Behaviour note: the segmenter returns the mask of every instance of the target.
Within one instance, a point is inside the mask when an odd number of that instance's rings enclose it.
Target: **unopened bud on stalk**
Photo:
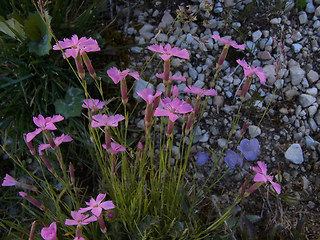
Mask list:
[[[193,112],[195,111],[191,112],[188,118],[188,119],[185,130],[185,135],[187,136],[190,132],[192,129],[195,118],[195,112]]]
[[[220,71],[220,70],[227,55],[228,51],[230,45],[226,44],[223,49],[218,61],[216,65],[216,71]]]
[[[106,234],[107,230],[106,226],[105,225],[104,218],[103,220],[102,214],[97,218],[98,224],[99,222],[100,229],[103,234]]]
[[[154,100],[153,105],[153,110],[154,110],[159,106],[160,102],[161,96],[159,96]]]
[[[37,154],[35,149],[31,141],[27,142],[26,139],[26,134],[23,134],[24,141],[25,141],[28,148],[30,152],[33,156],[36,156]]]
[[[51,134],[50,134],[49,130],[45,130],[43,131],[52,149],[55,149],[56,147],[56,145],[53,139]]]
[[[47,158],[46,158],[45,154],[41,151],[40,152],[40,156],[43,162],[49,171],[53,174],[54,174],[54,170],[51,164]]]
[[[71,182],[74,186],[75,184],[75,176],[73,164],[70,162],[69,165],[69,171]]]
[[[77,57],[75,59],[76,66],[78,74],[81,80],[84,80],[85,74],[85,72],[83,64],[81,57],[82,56],[78,53]]]
[[[29,240],[33,240],[35,234],[36,226],[36,221],[33,221],[30,232],[29,239]]]
[[[174,122],[173,122],[169,119],[168,118],[168,123],[166,135],[168,138],[172,135],[173,132]]]
[[[87,52],[83,52],[82,55],[82,57],[87,68],[89,72],[89,73],[93,79],[96,79],[96,74],[91,62],[87,54],[85,53]]]
[[[126,79],[124,78],[120,80],[120,86],[122,101],[124,105],[126,105],[128,101],[127,94],[127,88]]]
[[[105,138],[106,148],[107,152],[109,152],[110,154],[111,150],[111,138],[109,132],[109,128],[107,125],[105,128]]]
[[[27,194],[28,193],[23,192],[19,192],[19,195],[28,201],[36,207],[43,211],[45,210],[44,206],[37,200]]]

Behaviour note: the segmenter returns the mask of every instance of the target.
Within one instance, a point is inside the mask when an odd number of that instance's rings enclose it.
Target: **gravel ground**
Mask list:
[[[320,98],[317,93],[320,89],[319,72],[320,0],[308,0],[307,6],[301,10],[297,9],[293,0],[288,0],[282,4],[271,1],[235,1],[231,0],[185,1],[149,1],[145,0],[135,4],[118,6],[116,10],[128,16],[123,23],[125,35],[133,38],[137,45],[131,48],[132,69],[141,70],[146,66],[141,78],[151,82],[156,89],[163,89],[163,85],[154,75],[163,71],[158,57],[145,66],[146,62],[153,54],[140,44],[169,44],[188,49],[191,57],[190,61],[173,59],[172,64],[175,71],[179,72],[187,78],[187,83],[203,88],[210,88],[216,63],[224,46],[210,38],[214,34],[218,34],[222,37],[227,36],[241,44],[246,43],[246,50],[243,52],[230,49],[214,88],[224,100],[223,105],[217,107],[214,99],[210,99],[204,113],[205,117],[197,130],[192,153],[200,151],[207,152],[208,147],[212,147],[218,156],[225,144],[229,150],[235,147],[241,135],[241,129],[244,122],[249,125],[245,138],[257,137],[261,146],[259,160],[269,163],[267,169],[275,175],[280,170],[280,181],[283,188],[282,200],[273,198],[269,201],[268,196],[261,191],[244,203],[244,210],[269,217],[269,224],[282,224],[285,230],[292,232],[299,220],[304,218],[304,231],[307,239],[318,239],[320,232],[319,194],[320,178],[319,173],[320,135],[319,131],[320,123]],[[247,61],[249,65],[261,66],[267,74],[267,84],[261,85],[256,77],[251,86],[251,93],[247,98],[248,105],[241,113],[240,121],[229,143],[227,139],[232,125],[232,118],[237,111],[240,101],[235,95],[244,76],[242,68],[238,67],[235,61],[240,58]],[[231,203],[233,191],[224,189],[238,189],[248,173],[250,164],[246,162],[242,168],[231,172],[218,188],[220,206],[226,206]],[[191,11],[188,13],[197,17],[196,21],[174,23],[179,5]],[[204,178],[212,163],[208,163],[197,173]],[[143,114],[135,123],[139,128],[143,127]],[[280,64],[279,78],[276,77],[275,67],[277,60]],[[267,115],[259,126],[259,121],[268,107]],[[254,206],[246,207],[245,203],[256,202]],[[182,91],[186,84],[182,83],[177,86]],[[189,9],[186,5],[193,5]],[[181,97],[185,96],[182,92]]]

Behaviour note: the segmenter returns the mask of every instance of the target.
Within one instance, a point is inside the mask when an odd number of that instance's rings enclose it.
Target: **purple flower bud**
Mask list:
[[[246,139],[243,139],[240,143],[240,145],[236,148],[240,151],[241,151],[245,158],[249,161],[253,161],[257,158],[259,151],[260,147],[259,142],[256,138],[254,138],[250,140]]]
[[[237,165],[241,166],[243,162],[243,158],[242,158],[241,154],[235,153],[234,151],[230,150],[227,154],[225,158],[224,157],[224,162],[232,169],[234,169],[236,165]]]

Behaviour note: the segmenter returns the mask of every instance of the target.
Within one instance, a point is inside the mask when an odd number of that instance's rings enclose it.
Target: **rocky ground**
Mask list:
[[[284,230],[292,233],[298,221],[304,218],[304,232],[307,239],[317,239],[320,235],[320,225],[318,220],[320,216],[319,197],[320,178],[319,174],[320,136],[320,98],[317,93],[320,89],[319,70],[320,0],[308,0],[307,6],[299,10],[295,4],[300,1],[261,1],[255,0],[236,1],[230,0],[156,1],[147,0],[135,4],[119,5],[117,11],[128,16],[123,23],[125,35],[133,37],[137,45],[131,48],[132,69],[138,70],[142,73],[141,78],[157,89],[163,89],[161,82],[154,74],[162,72],[162,65],[158,56],[149,62],[152,53],[143,44],[170,44],[188,50],[192,59],[188,61],[177,59],[172,60],[173,69],[187,78],[187,84],[203,88],[211,88],[216,63],[224,46],[211,38],[212,34],[218,34],[222,37],[227,36],[241,44],[246,43],[246,50],[242,52],[231,49],[214,86],[218,93],[225,101],[218,107],[215,98],[210,99],[204,113],[204,118],[196,132],[195,145],[192,149],[193,154],[201,151],[209,153],[208,148],[212,148],[218,156],[225,146],[229,149],[235,148],[240,136],[243,123],[247,123],[249,127],[245,137],[249,138],[256,137],[261,145],[259,160],[267,162],[269,171],[275,174],[279,173],[278,180],[283,188],[281,201],[272,199],[276,204],[275,209],[270,205],[267,196],[262,192],[255,194],[255,214],[262,214],[266,211],[272,218],[273,224],[281,224]],[[249,65],[261,66],[267,74],[267,84],[261,85],[258,79],[254,79],[250,94],[247,98],[247,105],[243,110],[235,132],[229,141],[227,140],[232,124],[233,117],[237,112],[240,101],[239,97],[235,97],[244,76],[242,68],[237,66],[236,59],[245,59]],[[225,207],[233,201],[229,196],[233,189],[238,189],[248,173],[250,164],[246,162],[242,168],[231,172],[221,186],[220,204]],[[183,6],[188,16],[184,19],[176,19],[178,6]],[[205,178],[211,163],[199,169],[199,177]],[[135,124],[139,127],[143,127],[143,112]],[[185,82],[178,85],[182,98]],[[281,67],[277,77],[275,67],[278,60]],[[267,112],[260,124],[264,111]],[[253,210],[247,207],[247,211]]]

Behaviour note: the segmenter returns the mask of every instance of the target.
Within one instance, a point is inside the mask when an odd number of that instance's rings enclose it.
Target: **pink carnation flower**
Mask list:
[[[63,134],[59,137],[57,137],[53,140],[56,146],[58,146],[63,142],[69,142],[73,140],[69,135],[65,135]],[[42,155],[42,151],[45,149],[49,148],[50,146],[50,144],[40,144],[38,148],[39,155]]]
[[[236,60],[238,64],[242,66],[244,70],[245,76],[253,76],[251,75],[256,74],[259,78],[261,83],[264,84],[266,81],[266,74],[262,69],[261,67],[248,66],[246,61],[238,59],[239,60]]]
[[[44,118],[43,116],[39,114],[38,117],[33,117],[33,121],[38,128],[33,132],[28,133],[26,136],[26,142],[30,142],[34,137],[44,130],[55,130],[57,129],[53,123],[61,121],[65,118],[64,117],[60,115],[55,115],[52,117],[48,117]]]
[[[133,72],[130,73],[130,69],[127,69],[123,71],[119,71],[116,67],[113,67],[108,70],[107,71],[108,76],[112,79],[115,84],[117,84],[122,79],[126,78],[127,75],[129,75],[136,79],[137,80],[139,80],[139,73],[137,71]]]
[[[111,142],[111,153],[113,154],[117,154],[119,152],[125,151],[126,149],[126,148],[119,144],[114,142]],[[106,144],[102,144],[102,146],[104,149],[108,149],[107,148]]]
[[[52,222],[49,227],[46,227],[42,228],[41,233],[42,238],[45,240],[55,240],[57,239],[56,234],[57,229],[56,222]]]
[[[175,80],[173,81],[179,81],[186,82],[186,78],[184,76],[180,75],[178,76],[174,75],[169,77],[169,81]],[[164,79],[164,73],[156,73],[156,77],[161,78],[159,79]]]
[[[201,97],[202,95],[213,96],[217,95],[217,93],[214,89],[204,90],[201,89],[195,86],[187,86],[186,88],[185,86],[184,92],[196,94],[197,96]]]
[[[65,52],[65,56],[66,54],[67,58],[71,56],[76,59],[76,58],[79,52],[81,56],[84,52],[87,52],[100,51],[100,49],[96,40],[92,39],[91,36],[88,40],[85,36],[79,39],[77,35],[74,34],[71,38],[71,39],[66,38],[65,37],[63,41],[58,41],[59,45],[57,44],[53,45],[53,50],[60,50],[60,46],[62,49],[66,49]],[[63,57],[65,58],[64,54]]]
[[[153,94],[153,90],[148,88],[145,89],[141,91],[138,91],[137,94],[149,104],[153,103],[155,99],[161,95],[163,93],[159,90],[157,90],[154,96]]]
[[[98,99],[84,99],[83,102],[82,107],[84,108],[88,108],[93,111],[98,109],[102,109],[104,106],[105,105],[103,101],[101,101]]]
[[[171,101],[172,100],[168,97],[164,99],[161,99],[161,102],[162,106],[166,109],[159,108],[159,107],[155,110],[154,115],[155,116],[168,116],[171,121],[174,122],[179,118],[178,113],[183,114],[190,112],[193,110],[192,106],[189,104],[185,104],[184,101],[177,98],[175,98]]]
[[[112,201],[106,201],[102,202],[106,196],[106,194],[98,194],[98,195],[95,201],[95,199],[91,198],[89,202],[86,202],[86,205],[90,206],[85,208],[80,208],[79,213],[83,213],[91,210],[92,214],[93,214],[97,217],[99,217],[102,211],[102,209],[107,210],[115,208],[114,203],[113,205]]]
[[[3,182],[1,186],[14,186],[19,187],[20,185],[20,183],[13,178],[13,177],[8,174],[6,174],[4,178]]]
[[[254,182],[263,182],[265,183],[270,182],[277,193],[280,194],[281,192],[281,187],[279,184],[272,181],[273,180],[273,176],[267,174],[267,165],[264,163],[260,161],[257,162],[258,166],[259,167],[251,167],[251,169],[257,173],[254,178]]]
[[[118,122],[124,120],[125,118],[125,117],[119,114],[110,116],[98,114],[99,115],[95,115],[91,118],[93,118],[93,120],[91,124],[91,127],[95,128],[96,127],[108,126],[111,127],[116,127],[118,126]]]
[[[157,44],[149,46],[148,45],[148,49],[155,52],[160,53],[160,57],[165,61],[169,60],[172,56],[174,56],[185,59],[190,59],[188,51],[185,49],[180,50],[178,47],[174,47],[172,48],[170,44],[168,44],[164,47],[161,45],[155,45]]]
[[[86,225],[97,220],[97,218],[98,217],[94,216],[89,217],[89,214],[85,215],[81,213],[79,212],[81,211],[71,211],[71,217],[72,215],[73,219],[66,219],[65,224],[68,225]]]
[[[244,50],[245,48],[245,44],[239,45],[234,41],[232,41],[228,39],[224,38],[220,38],[220,36],[218,35],[212,35],[211,37],[216,40],[221,42],[227,45],[233,46],[232,47],[237,49]]]

